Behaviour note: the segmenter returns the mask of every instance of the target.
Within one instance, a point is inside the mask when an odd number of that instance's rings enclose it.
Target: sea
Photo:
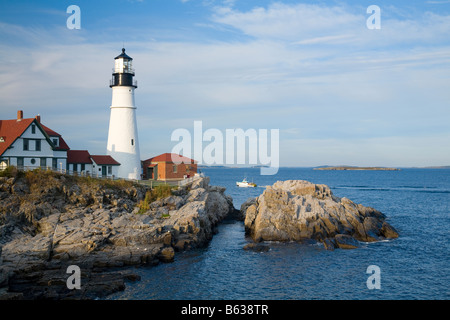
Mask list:
[[[402,169],[398,171],[340,171],[314,170],[310,168],[280,168],[276,175],[268,176],[261,175],[259,168],[211,168],[201,168],[204,174],[210,177],[211,185],[226,186],[226,193],[232,197],[236,209],[249,198],[259,196],[267,186],[281,180],[305,180],[315,183],[328,185],[336,196],[349,198],[353,202],[372,207],[384,213],[388,222],[400,233],[397,239],[362,244],[360,248],[348,250],[340,249],[328,252],[321,243],[269,242],[270,251],[264,252],[247,251],[242,248],[251,241],[246,236],[243,222],[227,221],[220,224],[217,232],[207,247],[176,254],[174,262],[150,267],[140,267],[132,270],[141,276],[141,281],[126,283],[126,290],[111,295],[106,299],[119,300],[373,300],[446,300],[450,298],[450,169]],[[256,188],[238,188],[235,183],[245,178],[257,184]],[[374,277],[373,266],[376,266],[376,281]]]

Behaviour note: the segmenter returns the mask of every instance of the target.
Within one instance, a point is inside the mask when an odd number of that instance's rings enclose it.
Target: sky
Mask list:
[[[173,130],[184,128],[193,132],[194,121],[202,121],[203,129],[213,128],[225,133],[226,129],[279,129],[279,160],[281,166],[351,165],[401,167],[450,165],[450,0],[348,0],[334,1],[172,0],[46,1],[0,0],[0,119],[14,119],[18,110],[24,110],[24,118],[40,115],[43,123],[62,135],[72,149],[87,149],[92,154],[106,154],[106,148],[112,92],[109,87],[114,59],[124,47],[133,60],[138,86],[135,92],[141,159],[171,151],[178,142],[170,141]],[[80,29],[68,29],[66,21],[72,14],[65,12],[70,5],[78,5],[81,11]],[[371,4],[381,8],[381,29],[368,29],[366,22],[372,14],[366,11]]]

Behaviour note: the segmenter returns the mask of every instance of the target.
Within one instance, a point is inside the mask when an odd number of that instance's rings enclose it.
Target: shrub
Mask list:
[[[144,200],[141,200],[139,204],[138,205],[139,209],[138,214],[142,214],[146,212],[150,209],[150,204],[155,201],[165,198],[171,195],[172,195],[172,189],[175,187],[168,185],[159,185],[148,191],[146,193]]]
[[[41,184],[46,181],[50,178],[55,178],[57,177],[57,173],[52,172],[54,171],[39,169],[41,168],[38,168],[33,170],[24,172],[25,177],[29,184],[29,185],[34,184]]]
[[[0,177],[4,177],[11,178],[11,177],[18,178],[22,176],[24,172],[18,169],[14,166],[9,166],[4,169],[5,170],[0,170]]]
[[[102,179],[90,177],[83,177],[77,176],[79,177],[72,177],[78,179],[78,181],[80,181],[89,186],[98,186],[102,188],[121,189],[129,188],[134,186],[134,182],[121,179],[118,180]]]

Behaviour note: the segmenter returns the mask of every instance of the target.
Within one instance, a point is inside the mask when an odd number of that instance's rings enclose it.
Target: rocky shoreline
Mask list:
[[[17,174],[12,177],[0,177],[0,299],[55,299],[97,299],[125,289],[126,283],[140,279],[129,266],[150,266],[173,261],[175,253],[207,245],[215,233],[219,223],[225,219],[244,220],[246,235],[254,240],[242,249],[263,252],[270,250],[270,241],[319,241],[329,250],[357,248],[360,243],[397,238],[399,233],[386,221],[386,216],[377,210],[354,203],[348,199],[334,196],[329,187],[299,180],[279,181],[265,190],[260,196],[249,200],[242,205],[240,211],[234,208],[232,198],[226,195],[224,187],[210,186],[208,177],[200,178],[187,187],[172,190],[155,198],[149,197],[149,188],[139,184],[118,184],[81,179],[52,173],[39,172]],[[69,276],[68,267],[76,265],[80,270],[81,289],[68,289]]]
[[[62,175],[40,173],[41,177],[34,177],[30,174],[0,179],[0,299],[95,299],[124,289],[127,281],[140,280],[127,266],[155,265],[161,262],[173,262],[175,252],[203,246],[209,242],[215,232],[217,224],[235,211],[230,197],[224,194],[225,188],[209,185],[209,177],[198,179],[190,186],[171,191],[171,195],[152,202],[143,213],[138,204],[144,200],[148,188],[141,185],[112,186],[98,185],[91,181],[87,183]],[[69,265],[77,265],[81,271],[81,289],[68,290],[67,281],[71,274],[66,271]]]

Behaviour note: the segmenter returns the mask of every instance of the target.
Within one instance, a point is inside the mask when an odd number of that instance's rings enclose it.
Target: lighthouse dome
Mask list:
[[[120,59],[133,60],[132,58],[125,53],[125,48],[122,48],[122,53],[116,57],[114,58],[116,59]]]

